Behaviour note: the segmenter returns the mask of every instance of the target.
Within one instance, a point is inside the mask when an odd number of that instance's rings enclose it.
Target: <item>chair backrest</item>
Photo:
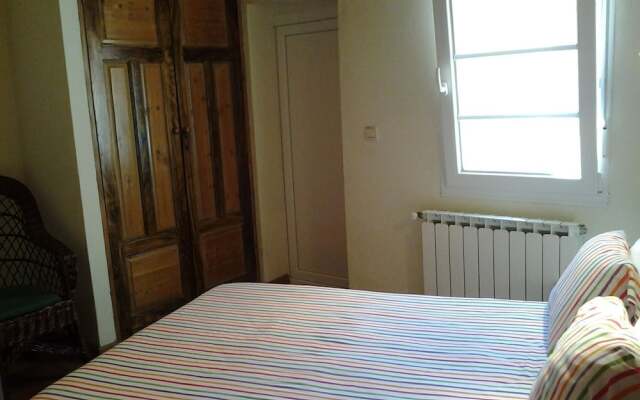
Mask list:
[[[56,266],[59,261],[54,254],[37,245],[33,240],[33,235],[36,230],[43,229],[42,222],[35,200],[29,190],[21,183],[11,178],[0,177],[0,287],[18,287],[22,286],[43,287],[58,289],[62,284]]]

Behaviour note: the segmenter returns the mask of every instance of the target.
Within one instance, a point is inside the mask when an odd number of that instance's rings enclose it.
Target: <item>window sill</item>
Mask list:
[[[574,206],[604,208],[608,206],[609,195],[606,190],[602,193],[582,194],[576,193],[574,194],[564,193],[513,191],[503,190],[498,191],[492,190],[484,190],[480,188],[460,187],[459,186],[447,185],[443,183],[441,186],[441,195],[445,198],[468,198],[482,200],[510,201],[567,206]]]

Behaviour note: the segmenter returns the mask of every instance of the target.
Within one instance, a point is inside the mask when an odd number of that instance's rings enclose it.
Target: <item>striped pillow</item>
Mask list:
[[[581,306],[591,299],[598,296],[615,296],[622,299],[632,320],[636,320],[640,313],[639,306],[640,280],[636,269],[630,261],[629,249],[624,232],[616,231],[595,236],[583,245],[551,291],[548,304],[549,312],[549,328],[547,340],[548,352],[551,353],[556,343],[574,319],[577,311]]]
[[[640,324],[634,328],[630,323],[623,303],[618,297],[598,297],[581,306],[575,321],[567,330],[558,342],[556,348],[539,374],[535,385],[531,393],[530,400],[557,400],[590,399],[607,400],[640,399]]]

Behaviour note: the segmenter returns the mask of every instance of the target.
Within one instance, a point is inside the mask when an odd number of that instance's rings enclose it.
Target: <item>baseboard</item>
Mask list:
[[[118,340],[115,341],[111,343],[100,347],[99,349],[99,353],[102,354],[107,351],[116,346],[119,342]]]
[[[269,283],[278,284],[290,284],[290,276],[287,274],[285,274],[269,282]]]

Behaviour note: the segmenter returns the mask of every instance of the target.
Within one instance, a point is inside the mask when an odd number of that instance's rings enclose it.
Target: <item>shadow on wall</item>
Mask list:
[[[0,111],[14,107],[13,118],[0,119],[0,173],[19,178],[30,188],[37,200],[46,226],[50,233],[71,248],[78,257],[78,268],[79,272],[77,298],[83,335],[93,348],[97,350],[97,327],[87,252],[70,108],[58,1],[31,1],[9,0],[0,4],[0,73],[4,78],[0,84]],[[4,158],[5,152],[11,156]]]

